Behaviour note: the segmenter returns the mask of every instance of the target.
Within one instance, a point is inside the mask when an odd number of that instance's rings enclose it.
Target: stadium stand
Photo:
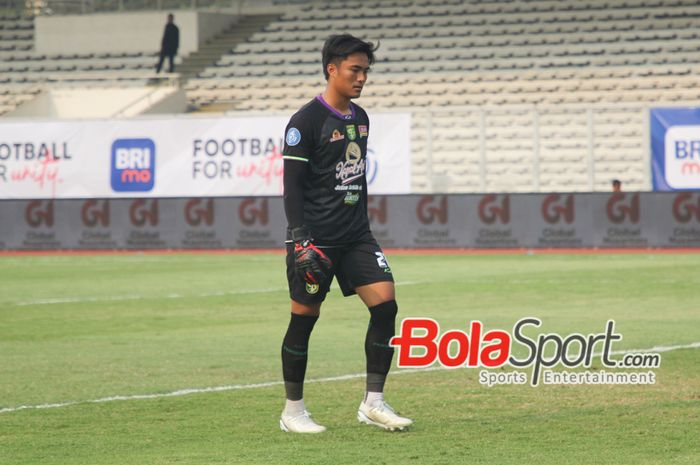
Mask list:
[[[11,112],[41,93],[61,89],[91,88],[116,89],[153,88],[144,95],[159,95],[157,87],[170,84],[176,80],[184,82],[218,60],[222,54],[280,15],[260,15],[251,18],[243,17],[242,22],[214,37],[193,53],[186,53],[176,58],[177,73],[156,75],[154,71],[157,55],[154,51],[154,44],[145,44],[142,51],[120,50],[118,44],[113,51],[47,54],[34,51],[35,33],[33,19],[19,16],[0,17],[0,36],[3,40],[0,50],[0,82],[2,86],[0,93],[0,114]],[[129,116],[120,114],[112,116]]]
[[[628,190],[649,190],[647,107],[700,104],[700,5],[694,0],[557,1],[549,0],[452,0],[332,1],[279,2],[279,17],[257,22],[237,44],[220,37],[214,63],[189,73],[183,82],[191,111],[291,113],[312,98],[322,84],[319,47],[330,31],[348,32],[381,42],[379,58],[360,103],[371,111],[411,111],[413,190],[419,192],[609,190],[610,178],[621,178]],[[38,57],[31,52],[32,34],[31,20],[16,18],[0,22],[3,90],[0,99],[0,112],[30,98],[51,73],[103,72],[123,84],[144,85],[143,79],[126,79],[127,73],[152,68],[153,54]],[[239,24],[255,21],[248,17]]]
[[[19,73],[26,73],[29,69],[28,63],[32,60],[33,56],[31,52],[33,48],[33,24],[31,19],[15,15],[1,15],[0,21],[0,115],[31,99],[40,90],[30,85],[16,85],[12,74],[16,68]]]
[[[203,111],[224,106],[233,111],[294,111],[312,96],[320,84],[319,45],[330,31],[346,31],[381,41],[381,52],[361,103],[372,111],[408,109],[413,113],[412,142],[414,189],[421,192],[608,190],[611,177],[621,177],[628,189],[649,189],[645,107],[699,103],[698,72],[700,68],[700,5],[693,1],[465,1],[445,0],[441,1],[310,2],[302,4],[237,47],[186,85],[190,104]]]
[[[0,17],[0,85],[0,114],[12,111],[20,105],[31,100],[43,91],[63,86],[75,86],[77,82],[81,86],[145,86],[148,82],[148,77],[144,70],[151,74],[154,60],[153,53],[128,53],[120,52],[99,54],[83,53],[48,55],[34,53],[34,27],[33,18],[20,16],[5,16]]]

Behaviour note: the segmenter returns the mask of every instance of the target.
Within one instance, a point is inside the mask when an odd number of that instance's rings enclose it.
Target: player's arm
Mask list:
[[[295,270],[302,279],[311,284],[318,284],[325,280],[326,274],[333,265],[324,252],[314,245],[310,232],[304,222],[304,192],[305,180],[308,173],[308,155],[313,149],[313,136],[310,130],[304,127],[303,121],[297,121],[293,118],[287,129],[283,154],[284,164],[283,180],[284,194],[284,208],[291,234],[291,239],[294,244],[295,264]],[[295,127],[300,126],[301,130]]]
[[[287,157],[284,161],[283,180],[284,192],[283,196],[284,200],[284,207],[288,225],[291,230],[299,229],[304,223],[304,196],[303,185],[308,166],[308,162],[301,160],[295,160]]]
[[[291,239],[294,243],[295,265],[296,272],[302,279],[311,284],[319,284],[325,280],[326,274],[333,264],[322,250],[315,246],[309,230],[304,224],[304,211],[303,207],[304,199],[303,185],[308,163],[298,160],[284,159],[284,202],[285,212],[291,233]]]

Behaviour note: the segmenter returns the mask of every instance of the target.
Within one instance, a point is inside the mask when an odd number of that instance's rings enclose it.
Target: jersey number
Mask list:
[[[387,260],[385,256],[382,252],[374,252],[377,257],[377,262],[379,267],[382,268],[388,268],[389,266],[387,262]]]

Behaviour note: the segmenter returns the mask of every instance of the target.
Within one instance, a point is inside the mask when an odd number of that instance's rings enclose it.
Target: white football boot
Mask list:
[[[411,419],[397,415],[393,409],[383,399],[379,399],[368,405],[364,401],[360,404],[357,415],[359,422],[377,426],[390,431],[404,431],[414,423]]]
[[[306,409],[298,413],[288,414],[285,412],[282,413],[279,424],[282,431],[297,433],[320,433],[326,431],[325,427],[316,423],[311,417],[311,415]]]

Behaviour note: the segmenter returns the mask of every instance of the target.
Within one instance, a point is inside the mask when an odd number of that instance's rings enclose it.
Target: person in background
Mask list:
[[[613,179],[612,182],[612,191],[615,192],[621,192],[621,188],[622,184],[620,180],[618,179]]]
[[[167,20],[162,39],[159,60],[156,69],[156,73],[159,73],[162,67],[165,57],[167,56],[169,63],[169,71],[170,73],[174,72],[174,58],[177,53],[179,46],[179,29],[174,23],[174,14],[168,14]]]

